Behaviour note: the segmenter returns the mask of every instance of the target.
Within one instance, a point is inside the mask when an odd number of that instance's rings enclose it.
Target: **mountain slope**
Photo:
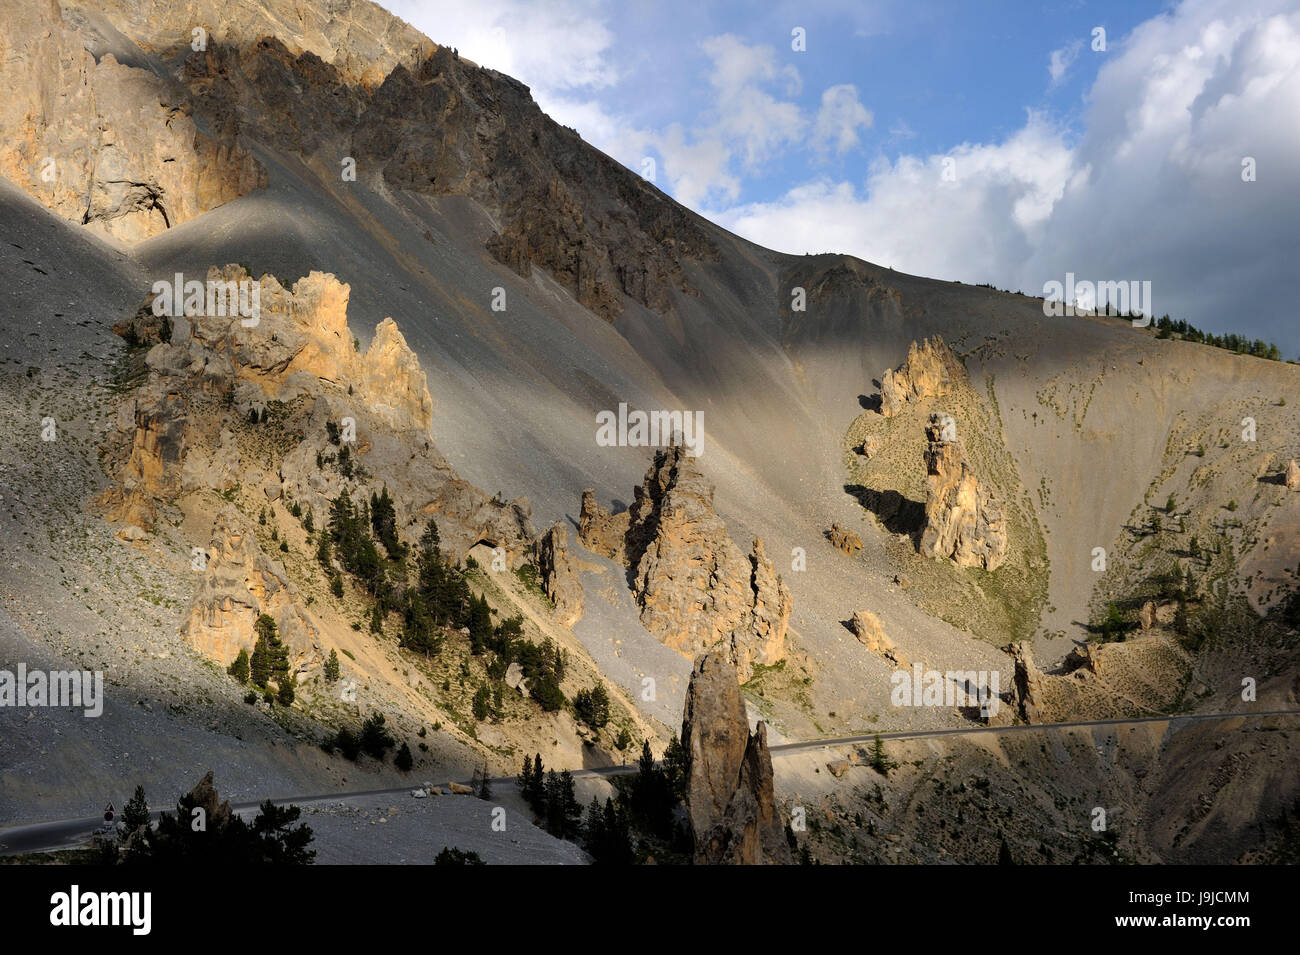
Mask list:
[[[440,48],[370,3],[229,2],[215,19],[206,3],[163,3],[155,16],[126,1],[50,3],[9,38],[0,73],[15,88],[47,32],[102,64],[110,53],[135,86],[164,94],[201,134],[177,145],[179,162],[227,170],[240,188],[201,200],[197,184],[150,179],[155,155],[123,146],[118,157],[150,199],[104,207],[100,241],[83,235],[100,165],[62,203],[50,202],[30,166],[38,151],[4,159],[4,173],[35,200],[6,187],[6,255],[25,278],[2,312],[14,349],[2,371],[15,421],[54,392],[108,380],[116,353],[106,328],[135,310],[155,279],[238,263],[287,285],[320,270],[349,285],[348,318],[364,352],[369,330],[391,315],[429,382],[432,442],[461,477],[490,494],[529,499],[535,524],[577,523],[583,488],[617,510],[644,475],[653,449],[598,444],[596,414],[620,408],[691,411],[703,421],[704,449],[697,462],[733,541],[762,539],[792,598],[789,666],[754,686],[750,701],[790,737],[968,724],[956,709],[891,707],[893,663],[856,640],[844,622],[868,608],[907,658],[937,669],[998,670],[1007,688],[1015,666],[1001,645],[1037,636],[1039,658],[1058,665],[1109,601],[1130,599],[1152,573],[1193,566],[1207,596],[1220,585],[1273,613],[1294,587],[1300,499],[1273,479],[1300,450],[1300,399],[1298,368],[1153,336],[1117,318],[1046,318],[1040,300],[901,274],[842,255],[788,256],[762,249],[707,223],[543,115],[520,83]],[[858,463],[843,447],[854,422],[873,415],[878,382],[916,342],[940,333],[969,377],[967,426],[978,427],[987,480],[1025,516],[1013,539],[1043,552],[987,573],[936,564],[905,587],[897,531],[876,520],[851,491]],[[618,565],[582,552],[587,611],[572,633],[598,668],[640,706],[650,734],[674,724],[690,665],[641,627]],[[1204,649],[1205,704],[1235,705],[1245,659],[1263,679],[1295,668],[1295,631],[1279,623],[1268,652],[1244,652],[1239,635]],[[890,426],[892,489],[920,496],[925,414],[961,410],[936,396]],[[1033,578],[1022,626],[974,627],[945,582],[957,579],[994,603],[1013,568]],[[19,264],[37,235],[50,247],[37,266],[78,277],[69,311]],[[73,366],[60,377],[22,378],[52,338]],[[210,522],[159,544],[158,560],[182,561],[192,544],[206,544]],[[83,68],[65,57],[44,81],[56,92],[80,89]],[[23,143],[42,124],[13,109],[0,116],[5,138]],[[824,535],[837,522],[862,536],[862,552],[843,554]],[[1152,515],[1172,494],[1182,530],[1151,532]],[[1193,537],[1233,541],[1210,560],[1185,556]],[[126,228],[156,206],[195,212]],[[23,497],[37,489],[18,458],[11,465]],[[191,29],[211,19],[206,50],[191,49]],[[663,689],[653,701],[640,698],[647,675]],[[1239,440],[1243,417],[1256,419],[1255,440]],[[35,209],[36,198],[67,218],[60,224]],[[1098,546],[1111,558],[1106,573],[1093,570]],[[93,130],[72,126],[63,133],[70,145]],[[792,311],[794,289],[806,291],[807,310]],[[32,318],[51,327],[29,342]],[[265,179],[230,174],[257,165]],[[102,437],[87,423],[87,448]]]

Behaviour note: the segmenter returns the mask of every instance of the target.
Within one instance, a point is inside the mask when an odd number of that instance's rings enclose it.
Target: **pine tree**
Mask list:
[[[480,785],[478,791],[479,798],[485,800],[490,800],[492,796],[491,781],[486,764],[482,771]]]
[[[528,794],[532,786],[532,769],[533,761],[531,756],[526,755],[521,772],[517,778],[517,784],[526,802],[529,801]]]
[[[288,706],[292,704],[296,697],[296,676],[292,674],[288,674],[278,678],[278,683],[277,702],[284,706]]]
[[[471,653],[477,655],[483,652],[492,636],[491,610],[484,595],[471,599],[469,630],[470,630]]]
[[[142,785],[137,785],[134,793],[130,800],[124,806],[122,818],[123,833],[128,836],[140,828],[146,828],[150,826],[150,814],[144,790]]]
[[[596,857],[598,863],[612,865],[630,865],[634,860],[629,823],[627,813],[618,807],[611,799],[607,798],[602,814],[602,827],[603,839]]]
[[[582,808],[576,797],[574,780],[570,771],[566,769],[560,773],[558,794],[560,799],[559,816],[561,823],[561,838],[569,839],[575,837],[578,833],[582,812]]]
[[[387,750],[394,747],[395,741],[385,726],[386,721],[383,713],[375,712],[363,724],[360,740],[360,747],[373,758],[380,761],[384,759]]]
[[[255,623],[254,628],[260,639],[265,642],[269,670],[268,677],[280,684],[289,674],[289,648],[279,638],[275,621],[269,614],[261,614]]]
[[[337,682],[340,677],[340,665],[337,650],[332,648],[324,667],[324,676],[327,683]]]
[[[538,816],[544,816],[545,804],[545,786],[544,767],[541,755],[537,753],[533,759],[532,774],[524,788],[523,795],[528,804]]]
[[[874,739],[872,753],[868,764],[877,772],[883,776],[887,776],[892,769],[897,768],[897,762],[891,759],[885,752],[881,737],[877,734]]]
[[[593,796],[586,813],[583,826],[583,847],[587,853],[599,862],[605,843],[604,813],[596,797]]]
[[[480,722],[484,721],[489,717],[490,711],[489,706],[490,696],[489,691],[486,685],[481,685],[475,692],[472,703],[474,718]]]
[[[259,633],[250,660],[250,678],[253,685],[259,687],[265,687],[271,675],[271,666],[270,653],[265,638]]]
[[[395,766],[400,770],[404,772],[409,772],[413,766],[413,759],[411,751],[407,742],[403,741],[395,757]]]
[[[247,650],[241,647],[236,657],[229,667],[228,672],[239,684],[247,684],[250,674],[250,665],[249,656]]]
[[[684,801],[686,794],[689,760],[685,749],[674,731],[665,750],[663,761],[665,774],[671,795],[676,802]]]
[[[395,506],[385,484],[381,495],[372,494],[370,501],[370,522],[374,532],[384,546],[390,558],[394,560],[400,560],[406,555],[406,549],[397,534]]]

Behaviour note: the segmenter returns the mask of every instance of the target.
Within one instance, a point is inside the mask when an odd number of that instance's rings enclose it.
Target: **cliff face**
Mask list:
[[[687,756],[687,802],[697,864],[789,864],[792,860],[775,801],[771,760],[766,739],[766,725],[760,721],[751,735],[736,671],[724,653],[715,651],[697,657],[688,688],[681,737]]]
[[[645,627],[666,645],[689,657],[721,646],[746,681],[756,664],[771,665],[786,657],[785,638],[792,606],[790,594],[765,553],[762,541],[756,538],[748,555],[733,542],[713,506],[714,490],[681,447],[658,452],[642,484],[634,489],[634,503],[620,515],[609,515],[595,503],[594,494],[584,493],[579,536],[585,547],[626,564],[631,572],[631,584]]]
[[[251,653],[256,637],[253,625],[261,614],[268,614],[276,621],[278,634],[290,650],[290,664],[300,671],[319,661],[319,632],[281,564],[268,558],[259,546],[248,523],[235,507],[228,505],[217,515],[207,553],[206,567],[180,632],[205,656],[224,663],[234,659],[241,647]]]
[[[693,216],[650,184],[543,115],[522,83],[440,48],[374,4],[344,1],[323,5],[233,0],[212,24],[198,4],[141,5],[120,0],[84,7],[44,0],[16,17],[0,67],[0,79],[21,93],[0,106],[0,171],[65,217],[129,242],[148,237],[267,184],[267,171],[253,158],[252,143],[261,142],[316,164],[338,183],[341,157],[354,160],[356,179],[384,189],[471,197],[501,225],[485,242],[486,252],[521,275],[543,268],[585,307],[612,322],[631,301],[663,314],[673,310],[673,295],[698,295],[682,268],[682,260],[716,261],[719,252]],[[19,81],[30,60],[58,63],[57,79],[47,88]],[[42,179],[42,162],[52,155],[58,176]]]
[[[211,134],[199,130],[185,88],[148,70],[119,62],[112,52],[92,53],[97,35],[74,10],[66,14],[55,0],[13,4],[6,10],[6,32],[0,43],[0,82],[8,92],[0,104],[0,173],[57,213],[100,234],[128,242],[145,239],[267,184],[267,174],[228,118],[216,125],[227,131]],[[40,71],[41,83],[30,82],[33,71]]]
[[[1005,560],[1007,549],[1006,523],[1000,505],[989,488],[979,482],[975,474],[966,462],[959,441],[946,431],[947,415],[931,414],[926,430],[928,445],[925,454],[927,493],[925,508],[926,524],[921,537],[920,550],[925,557],[950,558],[961,567],[978,566],[988,570],[996,569]]]

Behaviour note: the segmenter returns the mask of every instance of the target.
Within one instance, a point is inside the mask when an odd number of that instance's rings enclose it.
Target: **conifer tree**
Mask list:
[[[250,674],[250,665],[249,656],[247,650],[241,647],[235,659],[230,665],[228,669],[228,673],[233,676],[238,683],[243,684],[247,684]]]
[[[279,677],[278,682],[277,702],[284,706],[288,706],[292,704],[296,697],[296,675],[290,674]]]
[[[395,757],[395,764],[398,769],[404,772],[409,772],[413,766],[413,759],[411,751],[407,742],[403,741]]]
[[[124,806],[122,818],[122,824],[125,835],[129,835],[139,829],[146,828],[150,825],[150,814],[144,790],[142,785],[137,785],[134,793],[130,800]]]
[[[253,685],[259,687],[265,687],[271,675],[271,668],[270,653],[265,638],[259,634],[256,640],[250,660],[250,678]]]

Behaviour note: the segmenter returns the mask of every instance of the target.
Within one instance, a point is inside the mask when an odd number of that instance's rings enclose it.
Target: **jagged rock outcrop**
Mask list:
[[[227,505],[218,513],[206,553],[206,565],[180,633],[202,654],[224,665],[232,662],[241,647],[251,652],[256,639],[254,623],[262,613],[275,619],[279,636],[289,648],[291,664],[299,670],[307,669],[319,657],[319,632],[281,564],[270,559],[259,547],[250,525],[233,505]]]
[[[368,401],[370,411],[389,427],[398,430],[416,429],[427,433],[432,424],[433,404],[427,385],[427,380],[414,353],[409,347],[393,319],[389,317],[380,322],[362,361],[360,378],[362,394]]]
[[[1300,490],[1300,467],[1295,459],[1291,459],[1288,464],[1285,471],[1284,482],[1287,489],[1292,490]]]
[[[1142,631],[1148,630],[1155,626],[1157,622],[1157,604],[1153,601],[1149,600],[1144,602],[1139,612],[1139,624]]]
[[[579,540],[587,549],[621,563],[626,564],[626,540],[630,518],[628,511],[613,515],[603,509],[597,501],[594,489],[585,489],[582,494],[579,521]]]
[[[557,522],[539,539],[537,547],[538,568],[542,579],[543,589],[555,605],[557,617],[563,626],[572,627],[580,620],[585,610],[585,596],[575,563],[568,551],[567,531],[563,523]]]
[[[128,243],[147,238],[266,185],[268,174],[239,136],[202,132],[192,117],[186,91],[150,70],[123,63],[107,47],[98,52],[83,18],[73,11],[66,12],[53,0],[8,5],[4,49],[0,62],[0,82],[7,92],[0,104],[0,172],[61,216]],[[33,82],[29,73],[39,67],[43,81]]]
[[[965,460],[960,442],[945,435],[946,415],[931,414],[926,430],[928,442],[925,458],[927,473],[927,499],[925,505],[925,525],[920,538],[920,553],[927,557],[952,560],[960,567],[978,566],[988,570],[996,569],[1005,560],[1008,544],[1006,524],[1000,504],[987,486],[981,484]]]
[[[913,340],[905,361],[896,369],[886,371],[881,381],[881,414],[885,417],[895,416],[907,402],[915,402],[928,397],[939,397],[949,394],[954,384],[965,376],[964,368],[940,336],[936,335],[918,344]]]
[[[232,814],[232,808],[229,801],[220,801],[220,797],[214,783],[214,772],[209,770],[200,781],[192,789],[189,794],[189,801],[192,808],[202,808],[206,825],[213,830],[221,830],[229,821]]]
[[[1013,676],[1013,699],[1015,708],[1023,720],[1028,723],[1040,722],[1043,703],[1043,675],[1035,663],[1030,645],[1026,642],[1020,641],[1003,648],[1011,655],[1014,669]]]
[[[691,658],[722,644],[745,681],[750,678],[754,664],[772,665],[785,657],[785,638],[792,606],[791,596],[757,538],[748,556],[733,542],[713,506],[714,487],[705,480],[684,448],[674,447],[657,453],[642,485],[635,488],[633,505],[623,514],[609,515],[595,503],[594,494],[584,493],[579,535],[585,547],[624,563],[632,572],[632,587],[645,627],[666,645]]]
[[[718,251],[689,213],[664,199],[652,185],[604,155],[586,148],[574,131],[555,125],[539,110],[524,84],[456,58],[444,47],[413,67],[396,67],[366,104],[351,135],[356,157],[369,167],[381,171],[388,185],[439,195],[469,195],[493,209],[503,226],[485,243],[489,254],[525,278],[534,267],[543,268],[582,305],[611,322],[624,311],[624,297],[661,313],[672,310],[672,293],[697,295],[682,266],[681,259],[716,260]]]
[[[862,549],[863,544],[861,538],[857,533],[843,527],[837,523],[833,523],[829,532],[829,539],[834,547],[851,556]]]
[[[428,439],[434,406],[419,362],[391,318],[380,323],[366,352],[359,352],[346,318],[350,288],[330,274],[313,272],[286,289],[270,274],[253,280],[240,266],[208,271],[202,305],[172,319],[170,340],[154,345],[147,354],[148,377],[118,412],[119,429],[131,439],[117,466],[108,466],[120,483],[100,496],[99,507],[111,520],[152,528],[156,500],[169,500],[184,492],[261,485],[269,502],[288,496],[323,520],[330,501],[345,489],[358,501],[388,486],[397,510],[398,526],[417,538],[430,517],[438,521],[445,551],[459,561],[477,544],[503,548],[511,568],[533,557],[535,536],[528,499],[501,500],[460,479]],[[231,428],[233,421],[266,423],[271,405],[279,408],[278,431],[297,442],[270,469],[244,458]],[[232,303],[257,305],[240,313]],[[231,303],[231,308],[212,308],[219,300]]]
[[[724,652],[714,651],[697,657],[687,691],[681,738],[687,757],[687,808],[694,840],[694,859],[697,864],[789,864],[792,860],[775,800],[773,776],[764,723],[760,721],[751,735],[736,670]]]

